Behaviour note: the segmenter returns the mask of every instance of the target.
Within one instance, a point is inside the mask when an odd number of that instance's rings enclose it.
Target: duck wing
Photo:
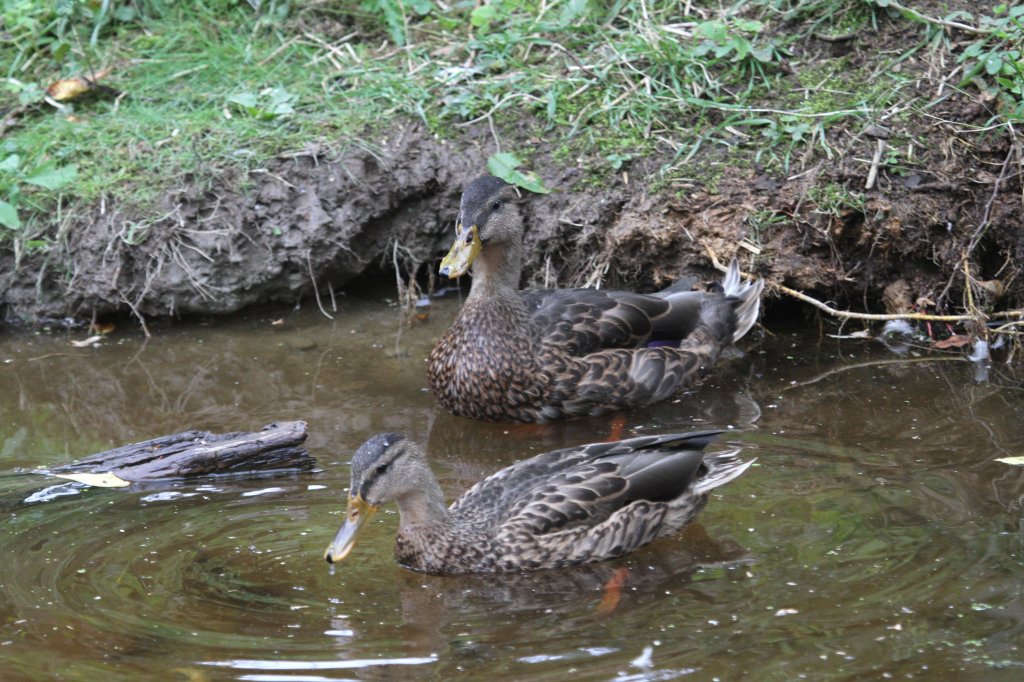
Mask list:
[[[530,568],[554,567],[601,560],[630,552],[665,534],[679,530],[693,519],[706,503],[706,491],[720,483],[701,485],[711,472],[700,449],[684,435],[665,438],[625,452],[609,452],[576,465],[537,487],[527,498],[516,505],[515,513],[497,529],[496,541],[506,550],[500,562],[509,567]],[[747,467],[734,459],[732,478]],[[696,440],[705,442],[712,436],[696,433]]]
[[[580,356],[603,349],[641,347],[654,337],[662,337],[674,325],[678,325],[679,310],[674,310],[672,298],[626,292],[613,292],[591,289],[563,289],[559,290],[527,290],[520,293],[529,312],[531,325],[546,343],[562,348],[571,355]],[[699,317],[699,300],[695,306]]]
[[[452,505],[451,510],[464,523],[483,524],[533,534],[545,534],[577,524],[598,523],[631,502],[642,499],[657,501],[669,499],[689,485],[700,465],[703,449],[720,431],[701,431],[692,433],[640,437],[612,443],[599,443],[548,452],[508,467],[477,483]]]
[[[595,527],[605,522],[614,514],[636,502],[662,503],[670,501],[690,488],[702,466],[703,454],[700,448],[676,447],[671,443],[605,453],[579,463],[532,488],[530,494],[519,497],[502,529],[518,533],[526,532],[533,536],[541,536],[581,527]]]

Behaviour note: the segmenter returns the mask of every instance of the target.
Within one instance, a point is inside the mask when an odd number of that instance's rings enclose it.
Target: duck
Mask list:
[[[494,176],[482,176],[465,187],[456,223],[457,238],[440,265],[440,276],[453,279],[472,271],[472,287],[454,322],[431,351],[427,361],[427,382],[440,407],[454,414],[485,421],[540,422],[601,414],[646,406],[700,383],[715,365],[722,351],[743,337],[757,321],[764,280],[742,281],[737,262],[733,259],[723,280],[706,293],[678,284],[653,294],[580,288],[519,290],[524,256],[524,224],[515,187]]]
[[[722,431],[708,431],[642,436],[614,442],[596,443],[550,451],[518,462],[479,481],[446,508],[441,487],[428,464],[423,447],[399,433],[376,434],[354,452],[345,520],[323,555],[329,564],[340,562],[352,552],[358,533],[381,505],[397,501],[400,519],[394,551],[396,561],[405,568],[431,574],[504,573],[548,569],[597,562],[627,554],[657,539],[675,533],[691,522],[705,506],[709,492],[741,475],[755,460],[741,461],[736,450],[705,454],[704,447]]]

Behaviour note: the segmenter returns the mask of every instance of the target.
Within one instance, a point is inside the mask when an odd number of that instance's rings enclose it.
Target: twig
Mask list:
[[[138,320],[146,338],[151,338],[151,334],[149,331],[144,317],[135,304],[127,298],[124,294],[119,291],[122,301],[127,305]]]
[[[304,32],[303,35],[325,49],[331,54],[335,55],[340,59],[347,59],[350,55],[342,51],[337,47],[327,42],[315,35],[309,32]],[[282,48],[287,47],[290,41],[288,41],[263,61],[259,63],[261,66],[275,56]],[[344,44],[359,33],[353,32],[344,36],[337,41],[340,44]]]
[[[527,93],[514,93],[506,96],[500,100],[488,111],[480,116],[464,122],[456,123],[456,127],[466,127],[488,118],[508,102],[514,99],[521,98],[531,99],[535,101],[540,101],[540,99]]]
[[[965,291],[967,299],[967,310],[975,314],[975,316],[984,319],[983,313],[975,307],[973,296],[972,283],[969,267],[969,261],[965,252],[962,259],[963,268],[965,279]]]
[[[873,188],[876,180],[879,166],[886,144],[884,139],[878,139],[875,152],[871,164],[867,179],[865,185],[865,189],[869,190]]]
[[[208,68],[209,64],[204,64],[178,72],[166,78],[163,82],[165,84],[178,79]]]
[[[786,386],[781,390],[786,391],[811,385],[837,374],[852,370],[880,366],[899,364],[911,364],[941,362],[969,362],[965,356],[943,356],[933,357],[909,358],[892,358],[881,360],[870,361],[847,365],[843,365],[824,372],[808,380]]]
[[[993,31],[989,29],[985,29],[957,22],[939,19],[925,15],[898,2],[892,1],[889,6],[918,20],[923,22],[951,28],[955,28],[970,33],[984,35],[990,35]]]

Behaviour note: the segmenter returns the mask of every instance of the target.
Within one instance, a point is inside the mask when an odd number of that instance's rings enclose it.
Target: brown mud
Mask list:
[[[530,119],[502,127],[500,140],[505,149],[530,149],[529,163],[555,192],[528,198],[523,207],[528,223],[525,286],[596,286],[653,290],[686,273],[713,277],[709,253],[723,260],[738,254],[746,270],[841,308],[874,312],[958,312],[966,306],[965,269],[973,280],[972,301],[986,311],[1024,306],[1024,226],[1020,142],[1004,128],[979,132],[993,121],[995,101],[980,92],[952,89],[924,115],[912,116],[830,129],[831,159],[819,151],[796,161],[789,172],[766,172],[755,163],[716,159],[712,150],[693,158],[694,177],[664,185],[657,171],[671,157],[636,159],[619,173],[594,180],[586,156],[570,162],[556,160],[556,144]],[[462,186],[481,173],[498,140],[485,122],[442,141],[417,122],[400,121],[368,145],[337,141],[344,152],[304,152],[267,160],[263,169],[244,178],[228,177],[212,184],[169,188],[149,216],[129,215],[117,206],[76,207],[74,217],[54,229],[53,247],[44,255],[0,253],[0,315],[9,322],[67,319],[80,320],[129,313],[140,319],[193,314],[227,314],[257,304],[317,298],[323,306],[354,278],[418,274],[422,286],[431,287],[436,261],[447,249]],[[810,40],[802,60],[846,51],[854,64],[865,42]],[[902,166],[872,163],[879,150],[898,150],[913,161]],[[922,77],[917,86],[934,101],[935,82]],[[909,58],[902,68],[927,70],[921,59]],[[879,38],[898,45],[901,31],[894,29]],[[864,189],[874,164],[876,176],[871,189]]]

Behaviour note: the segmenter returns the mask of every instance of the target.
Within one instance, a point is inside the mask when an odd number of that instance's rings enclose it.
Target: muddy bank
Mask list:
[[[1009,139],[960,132],[953,123],[935,126],[934,144],[917,145],[923,170],[904,175],[881,168],[870,191],[863,188],[873,152],[891,133],[874,130],[852,131],[843,153],[793,177],[762,173],[757,167],[721,169],[712,181],[704,177],[716,161],[705,157],[691,181],[655,190],[661,158],[639,161],[598,182],[586,172],[586,158],[573,168],[548,157],[545,139],[524,137],[517,142],[537,150],[531,162],[555,193],[527,198],[524,209],[529,225],[526,285],[656,288],[687,272],[711,276],[709,255],[740,256],[746,269],[844,308],[881,312],[914,306],[930,311],[960,309],[964,293],[963,261],[965,255],[978,300],[994,308],[1019,307],[1024,301],[1019,272],[1024,250],[1021,208]],[[208,187],[172,187],[149,216],[129,215],[117,206],[74,207],[72,216],[53,231],[54,247],[44,256],[23,255],[16,268],[13,253],[0,255],[3,317],[16,322],[131,314],[142,318],[232,312],[257,304],[319,298],[322,304],[356,277],[417,273],[426,287],[435,261],[448,247],[462,185],[484,171],[486,157],[496,149],[487,129],[473,130],[454,140],[440,141],[416,123],[402,123],[372,145],[348,145],[345,153],[304,153],[268,160],[264,169]],[[967,98],[946,104],[959,121],[986,115]],[[848,198],[863,191],[863,201]]]

